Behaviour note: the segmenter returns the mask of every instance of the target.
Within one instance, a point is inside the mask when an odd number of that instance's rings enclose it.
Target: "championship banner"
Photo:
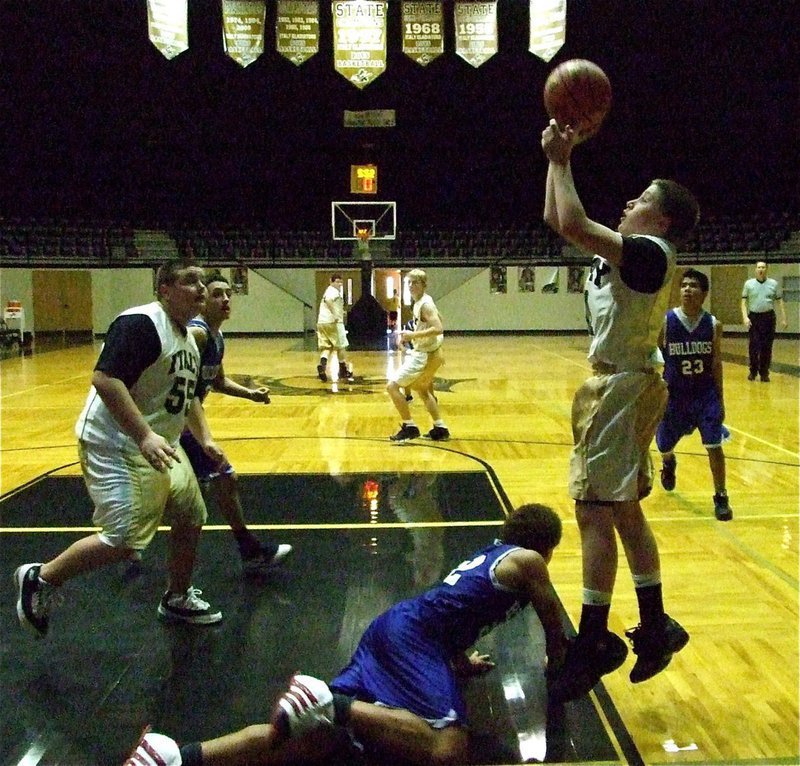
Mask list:
[[[319,8],[317,0],[278,0],[277,7],[276,34],[276,44],[278,52],[298,67],[316,54],[319,49]]]
[[[565,43],[566,29],[566,0],[530,0],[530,34],[529,51],[544,61],[549,62]]]
[[[332,4],[335,70],[357,87],[361,89],[383,73],[386,67],[386,54],[387,4],[386,0],[343,0]]]
[[[403,52],[418,64],[425,66],[443,53],[444,49],[443,22],[443,11],[441,2],[409,2],[405,0],[402,5]]]
[[[454,11],[455,25],[456,53],[474,67],[478,67],[484,63],[496,53],[498,49],[497,18],[497,4],[496,0],[489,2],[477,2],[456,0]]]
[[[226,54],[242,67],[246,67],[258,59],[264,53],[265,9],[265,0],[222,0],[223,45]]]
[[[147,0],[148,22],[148,35],[150,40],[159,51],[169,60],[188,49],[188,17],[187,0]]]

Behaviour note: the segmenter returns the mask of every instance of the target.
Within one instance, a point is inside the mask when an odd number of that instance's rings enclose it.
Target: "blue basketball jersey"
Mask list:
[[[509,590],[497,581],[494,572],[496,565],[517,546],[503,544],[498,541],[476,552],[473,557],[459,564],[441,583],[411,601],[411,608],[428,634],[440,640],[444,648],[453,655],[466,650],[497,625],[509,619],[529,602],[525,595]]]
[[[665,362],[664,377],[671,392],[698,392],[714,387],[713,366],[713,354],[714,320],[712,315],[704,311],[693,325],[680,309],[671,309],[667,312],[663,354]]]
[[[481,636],[528,604],[525,594],[512,592],[498,582],[494,572],[496,564],[518,547],[495,541],[455,568],[441,583],[422,595],[396,604],[373,621],[363,635],[349,663],[330,684],[332,690],[364,700],[408,710],[425,719],[436,728],[465,721],[466,710],[462,694],[451,663],[453,657],[469,648]]]
[[[201,369],[197,384],[196,395],[202,403],[217,376],[224,356],[224,340],[221,330],[214,333],[206,322],[202,318],[198,317],[188,321],[188,327],[200,327],[207,333],[207,341],[201,356]]]

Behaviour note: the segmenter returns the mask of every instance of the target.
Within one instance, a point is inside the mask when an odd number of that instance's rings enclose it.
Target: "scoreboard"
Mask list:
[[[373,164],[367,165],[351,165],[350,182],[350,190],[351,194],[377,194],[378,184],[378,170],[377,166]]]

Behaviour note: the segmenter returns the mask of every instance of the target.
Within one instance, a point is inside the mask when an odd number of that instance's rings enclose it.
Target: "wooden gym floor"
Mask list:
[[[551,504],[564,520],[564,539],[550,567],[567,618],[576,624],[580,609],[580,550],[566,479],[572,394],[587,374],[585,336],[451,336],[446,339],[446,363],[436,387],[453,440],[395,446],[386,439],[399,422],[383,390],[387,368],[400,360],[386,349],[354,351],[356,383],[334,387],[315,378],[317,355],[309,338],[228,338],[227,374],[271,386],[273,404],[266,406],[212,394],[206,406],[213,431],[239,473],[247,515],[258,534],[295,545],[284,569],[262,582],[242,579],[232,538],[213,508],[202,540],[196,582],[226,617],[218,628],[191,629],[162,625],[154,614],[164,575],[164,534],[157,536],[138,570],[112,568],[75,579],[65,586],[47,640],[35,641],[17,624],[11,573],[22,562],[47,559],[90,529],[91,507],[81,483],[72,429],[86,394],[99,343],[66,347],[0,362],[0,459],[1,646],[0,765],[119,764],[145,722],[183,741],[205,738],[263,719],[294,669],[330,678],[340,668],[367,622],[386,606],[437,579],[494,534],[507,509],[529,500]],[[691,641],[662,675],[634,688],[627,679],[632,659],[586,698],[545,715],[541,685],[541,637],[534,621],[516,621],[480,645],[498,658],[498,669],[470,689],[476,760],[510,764],[524,759],[611,764],[796,764],[798,758],[798,339],[778,339],[771,383],[747,382],[746,338],[724,338],[727,424],[734,437],[726,450],[733,522],[715,521],[708,461],[695,433],[678,447],[678,485],[672,494],[658,486],[644,505],[660,543],[667,609],[689,629]],[[626,564],[621,561],[610,625],[619,634],[637,622],[636,604]],[[411,403],[421,429],[431,427],[418,401]]]

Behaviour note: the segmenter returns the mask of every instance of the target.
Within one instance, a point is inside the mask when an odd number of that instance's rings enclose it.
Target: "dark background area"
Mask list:
[[[445,54],[424,68],[401,52],[400,2],[390,1],[387,71],[360,92],[333,69],[331,3],[320,2],[321,52],[298,68],[275,51],[275,3],[267,2],[266,53],[244,70],[223,53],[220,2],[204,0],[189,1],[189,50],[168,62],[147,39],[146,0],[111,0],[95,3],[53,0],[41,3],[0,1],[0,217],[112,219],[140,223],[215,221],[223,225],[252,221],[268,226],[327,228],[331,199],[349,199],[349,164],[368,160],[379,164],[380,199],[397,200],[399,227],[449,222],[489,225],[540,219],[546,166],[538,143],[546,120],[541,94],[546,75],[558,62],[575,57],[593,59],[607,71],[614,90],[613,108],[599,135],[576,150],[573,169],[589,214],[614,223],[622,206],[656,177],[674,177],[695,189],[705,212],[738,214],[797,209],[800,52],[797,3],[706,0],[568,0],[567,43],[548,65],[528,52],[528,0],[499,0],[499,53],[476,70],[454,53],[452,0],[445,0]],[[396,128],[364,130],[343,128],[343,110],[396,109]]]

